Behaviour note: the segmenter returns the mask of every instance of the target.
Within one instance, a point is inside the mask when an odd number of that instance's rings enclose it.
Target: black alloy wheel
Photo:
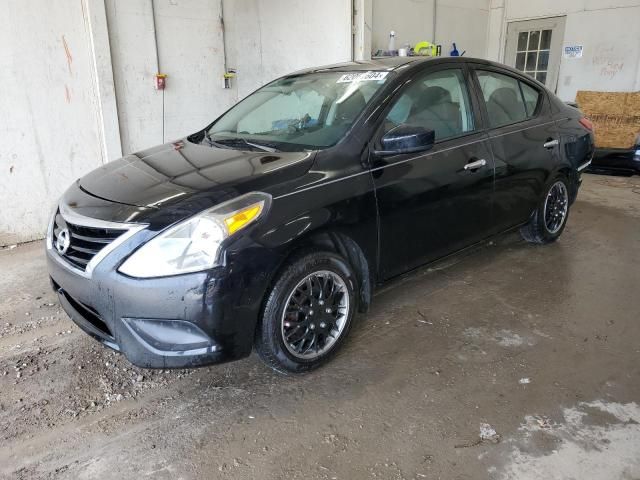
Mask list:
[[[545,244],[553,242],[559,238],[565,228],[569,213],[569,191],[567,178],[562,174],[558,174],[548,183],[543,197],[532,214],[528,223],[521,227],[520,232],[524,239],[532,243]]]
[[[553,184],[549,190],[545,200],[544,211],[544,217],[545,227],[550,234],[555,234],[563,226],[568,210],[568,194],[566,184],[562,181],[558,181]]]
[[[256,331],[255,344],[257,352],[265,363],[280,372],[303,372],[316,368],[333,356],[347,336],[357,309],[357,279],[349,263],[340,255],[330,252],[315,252],[296,255],[278,275],[273,286],[266,299],[260,324]]]
[[[345,282],[340,276],[333,272],[325,270],[311,273],[304,278],[298,283],[289,296],[283,314],[281,324],[283,340],[288,351],[295,357],[306,359],[317,358],[330,349],[341,334],[344,328],[349,307],[349,296]]]

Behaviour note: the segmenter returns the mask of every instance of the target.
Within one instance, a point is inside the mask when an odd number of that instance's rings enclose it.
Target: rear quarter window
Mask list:
[[[478,70],[476,73],[485,103],[489,119],[490,126],[494,128],[523,121],[534,116],[536,109],[541,97],[540,91],[512,76],[491,71]]]
[[[536,111],[538,105],[541,99],[541,92],[537,89],[525,83],[520,81],[520,86],[522,90],[522,93],[528,118],[533,117]]]

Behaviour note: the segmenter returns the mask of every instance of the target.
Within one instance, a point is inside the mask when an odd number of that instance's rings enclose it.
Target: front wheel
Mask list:
[[[278,371],[303,372],[318,367],[332,356],[342,344],[350,329],[356,308],[356,278],[348,262],[340,256],[329,252],[318,252],[299,256],[292,261],[281,273],[276,280],[263,309],[262,321],[256,334],[256,350],[264,362]]]
[[[562,234],[567,222],[569,211],[569,192],[567,180],[564,175],[559,175],[552,180],[547,188],[545,196],[541,201],[532,215],[529,222],[521,228],[521,233],[524,239],[532,243],[545,244],[555,241]]]

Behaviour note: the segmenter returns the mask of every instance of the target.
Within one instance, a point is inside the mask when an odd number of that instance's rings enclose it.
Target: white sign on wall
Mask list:
[[[564,52],[563,54],[564,58],[581,58],[583,54],[583,45],[568,45],[564,46]]]

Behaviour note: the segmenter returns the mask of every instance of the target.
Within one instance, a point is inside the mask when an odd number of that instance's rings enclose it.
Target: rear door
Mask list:
[[[477,99],[469,91],[469,72],[461,63],[429,68],[408,81],[398,93],[385,113],[374,142],[379,148],[379,138],[392,128],[400,124],[418,125],[435,131],[435,145],[430,151],[373,158],[371,170],[376,189],[380,222],[380,246],[381,278],[386,279],[466,246],[486,236],[491,224],[491,202],[493,186],[493,166],[488,137],[480,126]],[[470,164],[479,166],[470,169]]]
[[[549,175],[557,163],[559,149],[557,132],[552,117],[548,98],[543,88],[526,78],[502,69],[481,65],[474,65],[476,88],[480,98],[495,163],[495,187],[493,207],[493,234],[526,222],[538,203]]]

